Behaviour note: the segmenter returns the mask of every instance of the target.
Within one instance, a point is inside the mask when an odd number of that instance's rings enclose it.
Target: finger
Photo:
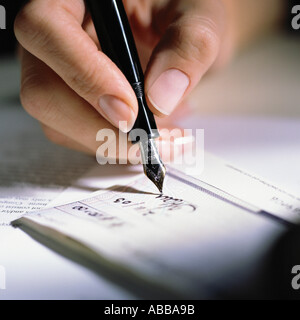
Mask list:
[[[123,134],[121,139],[118,130],[101,117],[99,113],[65,84],[61,78],[46,65],[28,52],[23,49],[22,54],[21,101],[26,111],[35,118],[41,122],[46,135],[52,142],[80,151],[86,152],[92,154],[105,158],[122,160],[122,163],[128,163],[136,164],[140,163],[140,157],[138,154],[139,145],[132,146],[128,141],[127,135]],[[98,142],[96,138],[102,130],[105,136],[109,129],[111,149],[106,140],[100,140]],[[105,144],[107,148],[99,149]],[[167,139],[163,139],[163,143],[167,143]],[[99,151],[108,151],[108,154]]]
[[[82,25],[83,30],[84,30],[93,41],[96,45],[98,49],[98,50],[102,50],[101,49],[100,43],[99,43],[97,34],[90,14],[86,14],[86,16]]]
[[[192,105],[189,101],[183,101],[178,107],[170,116],[166,117],[161,117],[156,120],[158,126],[164,128],[169,127],[173,127],[173,128],[177,127],[180,123],[180,119],[182,119],[186,118],[191,115],[193,106]]]
[[[214,62],[218,56],[225,18],[221,1],[217,0],[191,0],[185,6],[180,15],[177,14],[166,30],[160,42],[154,51],[147,70],[145,85],[148,99],[153,112],[159,115],[170,115],[179,104],[191,91],[198,83],[202,77]]]
[[[113,62],[105,55],[99,51],[95,43],[84,30],[85,8],[83,0],[32,0],[19,14],[15,22],[15,29],[16,37],[23,47],[44,62],[52,69],[80,96],[92,105],[98,112],[115,126],[118,126],[120,121],[128,121],[128,128],[119,128],[127,132],[134,124],[138,110],[137,99],[130,85],[125,77]]]
[[[42,129],[45,135],[48,139],[50,141],[58,145],[77,151],[89,154],[94,155],[94,151],[82,145],[70,138],[47,126],[43,124],[41,124]]]
[[[110,124],[92,107],[82,98],[66,85],[62,79],[46,65],[28,52],[24,50],[22,56],[21,98],[21,102],[27,112],[42,123],[53,130],[65,136],[90,150],[95,154],[99,144],[96,140],[96,136],[98,131],[103,128],[113,129],[116,135],[119,131]]]
[[[132,0],[125,0],[127,1],[123,1],[124,6],[128,16],[131,20],[133,17],[138,20],[140,25],[146,27],[150,26],[152,19],[152,14],[153,0],[152,1],[146,0],[138,0],[140,1]]]

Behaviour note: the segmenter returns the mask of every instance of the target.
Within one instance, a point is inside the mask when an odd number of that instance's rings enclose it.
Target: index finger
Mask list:
[[[99,51],[95,43],[83,29],[82,26],[86,12],[85,5],[83,0],[32,0],[29,4],[25,6],[18,16],[15,23],[15,31],[17,39],[25,49],[44,62],[60,76],[76,93],[82,97],[98,110],[103,116],[103,111],[100,104],[100,98],[104,96],[110,96],[115,97],[124,102],[131,110],[136,115],[138,111],[137,101],[134,93],[126,78],[113,62],[105,55]]]

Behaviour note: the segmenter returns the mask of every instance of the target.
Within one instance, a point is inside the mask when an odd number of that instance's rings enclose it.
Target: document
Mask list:
[[[250,279],[255,269],[250,266],[261,264],[265,254],[276,240],[293,224],[300,223],[298,210],[300,203],[298,198],[271,185],[259,178],[227,165],[207,154],[210,159],[202,176],[205,181],[187,175],[181,170],[169,166],[165,186],[164,194],[159,194],[142,174],[132,182],[103,190],[92,197],[79,201],[30,214],[14,222],[15,225],[42,242],[51,243],[50,247],[58,247],[60,252],[71,252],[86,261],[92,261],[93,268],[106,268],[124,278],[131,278],[132,282],[154,287],[162,296],[170,297],[170,292],[176,297],[202,297],[202,289],[206,294],[211,290],[221,292],[229,281],[233,287],[242,279]],[[251,196],[246,202],[242,195],[248,191],[257,192],[257,197]],[[242,183],[242,192],[234,188],[239,178]],[[220,178],[213,181],[212,171],[222,174]],[[232,180],[227,174],[232,171]],[[288,201],[284,206],[282,201]]]
[[[236,166],[212,155],[207,153],[205,157],[205,170],[199,175],[195,174],[201,181],[241,200],[249,204],[255,205],[258,208],[271,216],[275,219],[297,224],[300,223],[300,195],[280,187],[273,183],[268,181],[264,178],[259,176],[244,169]]]
[[[1,108],[1,116],[0,135],[1,139],[0,156],[0,227],[9,227],[10,222],[21,216],[25,213],[43,209],[53,200],[61,194],[64,190],[70,186],[80,177],[94,166],[96,161],[90,157],[70,151],[52,144],[44,138],[39,126],[36,121],[27,116],[21,108],[13,107],[8,108]]]
[[[183,167],[169,166],[163,195],[158,194],[156,190],[143,174],[140,167],[112,166],[106,167],[95,165],[95,159],[53,145],[44,138],[37,123],[20,110],[16,111],[3,108],[1,112],[0,134],[2,138],[0,152],[0,220],[1,238],[14,233],[11,222],[41,243],[64,256],[91,269],[95,272],[111,276],[126,287],[131,286],[138,287],[141,294],[145,293],[144,287],[153,288],[154,297],[205,297],[209,294],[223,293],[229,287],[239,290],[239,284],[250,279],[254,284],[256,272],[264,262],[265,255],[287,229],[300,221],[300,197],[269,182],[264,179],[206,153],[204,159],[204,171],[191,172]],[[12,235],[10,242],[15,243]]]

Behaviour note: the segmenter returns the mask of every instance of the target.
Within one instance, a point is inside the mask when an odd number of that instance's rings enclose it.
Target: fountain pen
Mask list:
[[[118,67],[123,73],[131,85],[137,97],[139,108],[138,117],[130,133],[130,139],[133,144],[139,143],[144,171],[147,177],[154,183],[162,194],[163,189],[163,185],[166,174],[166,169],[160,157],[155,140],[159,137],[157,127],[154,116],[147,104],[144,88],[144,76],[131,28],[122,0],[86,0],[87,6],[90,12],[103,53],[107,55]],[[144,132],[137,136],[136,132]]]

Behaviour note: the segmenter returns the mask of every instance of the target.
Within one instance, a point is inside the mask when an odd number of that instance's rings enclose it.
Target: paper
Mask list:
[[[207,184],[207,187],[214,187],[236,198],[254,206],[262,211],[271,215],[274,219],[278,219],[283,221],[297,224],[300,223],[300,196],[282,188],[253,173],[247,171],[220,159],[206,152],[205,161],[205,169],[200,175],[194,174],[198,179]]]
[[[37,123],[18,108],[12,107],[1,109],[1,118],[0,135],[1,139],[0,156],[0,227],[9,226],[10,222],[25,213],[40,210],[45,207],[64,190],[96,164],[93,158],[70,151],[54,145],[47,141]]]
[[[266,212],[266,208],[272,209],[269,203],[270,197],[270,187],[264,182],[264,193],[255,201],[246,202],[233,194],[234,188],[230,189],[237,179],[222,181],[222,177],[214,186],[207,184],[211,177],[209,171],[223,169],[226,176],[226,166],[220,162],[217,166],[216,161],[208,165],[203,177],[207,177],[205,182],[187,176],[182,172],[169,167],[163,195],[158,194],[154,187],[142,176],[134,182],[105,191],[91,198],[28,215],[15,223],[26,230],[31,230],[60,243],[63,249],[75,245],[72,241],[83,246],[86,250],[81,248],[81,254],[90,258],[91,252],[100,265],[105,261],[112,264],[111,270],[125,269],[127,273],[134,272],[138,277],[185,296],[199,297],[203,288],[209,291],[212,286],[220,290],[230,282],[232,287],[242,279],[251,277],[255,269],[251,266],[260,264],[262,258],[272,245],[286,230],[292,215],[286,214],[284,219],[278,213],[280,206],[274,206],[274,211]],[[247,191],[255,187],[252,175],[243,186]],[[223,184],[225,192],[216,186]],[[278,191],[271,188],[276,196]],[[243,181],[244,174],[239,178]]]
[[[284,190],[280,189],[258,177],[207,154],[205,156],[205,169],[203,173],[195,172],[194,177],[186,177],[180,168],[168,168],[168,177],[166,183],[165,198],[160,196],[152,185],[141,173],[141,168],[118,166],[103,167],[94,165],[95,159],[75,153],[53,145],[45,139],[36,123],[22,112],[15,112],[6,109],[1,111],[2,125],[0,129],[2,140],[0,152],[0,213],[0,225],[10,231],[15,231],[7,227],[11,221],[30,211],[26,218],[19,220],[17,224],[26,225],[37,232],[60,242],[61,251],[65,248],[66,235],[84,246],[83,254],[87,259],[92,249],[94,259],[100,264],[105,260],[109,269],[118,273],[122,269],[125,277],[132,276],[173,291],[194,296],[201,296],[200,287],[207,293],[213,287],[220,291],[229,281],[233,287],[242,279],[249,278],[261,262],[265,254],[285,230],[287,225],[299,221],[299,198]],[[68,201],[70,195],[76,203],[57,207],[46,211],[39,210],[52,203],[54,199],[60,203]],[[99,195],[83,201],[77,201],[97,190]],[[109,188],[115,185],[120,186],[113,191]],[[7,236],[6,232],[1,232],[2,237]],[[88,209],[94,210],[91,214]]]

